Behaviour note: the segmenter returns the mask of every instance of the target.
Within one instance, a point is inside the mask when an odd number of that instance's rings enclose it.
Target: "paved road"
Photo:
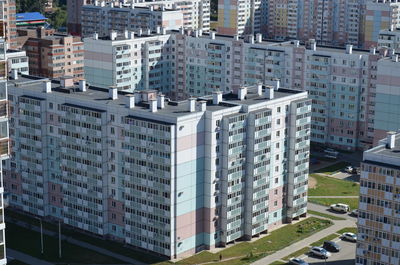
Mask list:
[[[355,221],[351,219],[346,219],[348,220],[333,221],[335,224],[323,230],[316,233],[311,236],[293,244],[283,249],[261,259],[253,263],[253,265],[264,265],[269,264],[273,262],[289,255],[294,252],[298,251],[306,246],[308,246],[314,242],[319,240],[324,237],[333,233],[337,232],[337,231],[346,227],[355,227]]]
[[[333,255],[326,260],[326,265],[354,265],[355,263],[355,258],[356,244],[351,242],[343,241],[338,238],[334,240],[334,241],[338,243],[341,248],[340,252],[331,254]],[[302,258],[310,264],[317,265],[325,265],[324,261],[317,257],[309,257],[305,255],[300,258]]]
[[[357,218],[345,213],[338,213],[330,210],[328,207],[321,205],[308,202],[307,209],[310,210],[316,211],[339,217],[345,218],[349,220],[351,220],[355,223],[357,220]]]
[[[52,263],[50,263],[43,260],[38,259],[29,255],[23,253],[9,248],[6,249],[7,257],[8,258],[11,260],[11,259],[15,259],[23,262],[30,265],[55,265]]]

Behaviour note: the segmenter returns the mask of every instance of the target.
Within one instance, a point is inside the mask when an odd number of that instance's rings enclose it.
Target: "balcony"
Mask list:
[[[0,140],[0,156],[4,156],[7,155],[7,157],[10,153],[10,141],[7,137],[7,139],[4,139]]]
[[[0,117],[7,117],[8,113],[8,110],[9,104],[7,100],[2,100],[4,101],[0,101]]]

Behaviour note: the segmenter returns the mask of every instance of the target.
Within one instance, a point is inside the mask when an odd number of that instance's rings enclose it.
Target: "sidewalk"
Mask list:
[[[76,239],[62,235],[62,239],[66,241],[67,242],[74,244],[78,246],[92,250],[102,254],[108,256],[115,258],[127,263],[127,264],[142,265],[146,265],[145,263],[138,261],[134,259],[108,250]],[[26,223],[22,221],[18,221],[13,223],[20,226],[29,228],[29,229],[40,233],[40,229],[38,226],[34,226]],[[42,229],[44,234],[58,238],[58,233],[46,229]],[[43,263],[36,263],[32,265],[34,265],[38,264],[47,265],[41,261]],[[20,259],[20,260],[25,262],[24,260]],[[51,263],[46,264],[50,265]]]
[[[6,249],[7,257],[11,257],[15,259],[23,262],[30,265],[55,265],[52,263],[50,263],[31,256],[15,250],[8,248]]]
[[[279,260],[307,246],[308,246],[314,242],[319,240],[324,237],[337,232],[339,230],[348,227],[355,227],[356,225],[353,220],[342,220],[338,221],[333,221],[334,223],[333,225],[307,238],[290,245],[283,249],[265,257],[251,264],[254,265],[267,265],[277,260]]]
[[[359,196],[308,196],[308,198],[359,198]]]

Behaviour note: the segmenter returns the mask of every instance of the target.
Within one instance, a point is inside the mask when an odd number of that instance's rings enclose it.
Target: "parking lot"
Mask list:
[[[317,265],[354,265],[355,261],[355,255],[356,243],[345,241],[338,239],[336,239],[332,241],[335,241],[341,248],[340,252],[334,253],[332,253],[332,256],[327,259],[326,262],[322,259],[317,257],[306,256],[306,255],[302,256],[303,259],[310,264]]]

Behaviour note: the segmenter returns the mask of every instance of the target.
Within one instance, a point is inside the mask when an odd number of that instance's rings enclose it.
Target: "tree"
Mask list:
[[[17,0],[16,3],[17,13],[33,12],[37,12],[44,13],[45,7],[47,0]]]
[[[56,29],[57,29],[61,27],[66,27],[67,14],[66,7],[65,6],[61,7],[56,7],[53,13],[47,15],[48,19],[49,17],[48,23],[54,27]]]

